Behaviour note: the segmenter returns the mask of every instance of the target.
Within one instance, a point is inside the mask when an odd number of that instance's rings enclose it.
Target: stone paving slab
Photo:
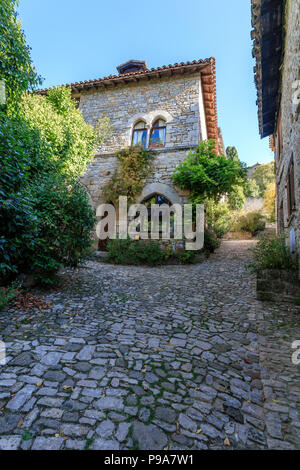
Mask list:
[[[188,266],[166,266],[158,268],[115,266],[91,261],[75,271],[66,270],[62,273],[63,283],[59,289],[44,294],[50,309],[41,312],[35,309],[26,312],[10,309],[0,312],[0,339],[7,344],[7,364],[0,367],[0,449],[103,449],[107,450],[126,449],[295,449],[300,448],[300,367],[292,363],[292,342],[300,338],[300,307],[255,300],[255,279],[244,266],[249,262],[249,250],[253,241],[230,241],[223,243],[219,251],[203,264]]]

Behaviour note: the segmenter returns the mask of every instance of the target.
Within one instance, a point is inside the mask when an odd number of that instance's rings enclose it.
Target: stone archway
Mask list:
[[[181,204],[181,199],[179,195],[175,189],[173,187],[166,184],[160,183],[148,183],[144,188],[142,192],[137,198],[137,203],[141,203],[144,200],[156,194],[159,194],[167,198],[171,203],[172,204]]]

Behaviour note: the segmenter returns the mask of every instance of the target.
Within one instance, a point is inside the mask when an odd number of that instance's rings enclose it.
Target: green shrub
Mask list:
[[[53,89],[47,98],[27,95],[22,99],[17,113],[13,117],[0,113],[0,283],[7,284],[19,273],[25,272],[34,274],[42,284],[52,284],[56,278],[55,274],[61,265],[74,266],[86,255],[90,245],[90,234],[94,221],[94,213],[88,203],[87,191],[75,181],[93,157],[93,148],[105,135],[99,136],[93,128],[85,123],[79,111],[75,109],[68,89]],[[65,117],[68,111],[71,118]]]
[[[2,287],[0,287],[0,310],[2,309],[10,302],[19,295],[18,284],[14,283],[12,285],[7,287],[8,288]]]
[[[66,183],[65,178],[51,176],[38,183],[27,187],[23,192],[23,196],[29,200],[31,205],[31,213],[35,219],[34,229],[32,233],[33,242],[24,248],[23,257],[25,264],[22,270],[32,272],[37,280],[44,285],[51,285],[57,280],[56,273],[61,265],[76,267],[80,261],[88,255],[91,244],[91,232],[95,222],[94,211],[89,203],[86,190],[76,181]]]
[[[229,209],[227,202],[219,202],[217,203],[212,200],[206,200],[206,220],[210,231],[214,232],[218,238],[222,238],[224,235],[230,231],[232,223],[232,214]]]
[[[232,231],[239,232],[249,232],[253,235],[260,231],[263,231],[265,228],[266,222],[265,224],[264,216],[259,212],[253,211],[240,215],[234,223],[232,227]]]
[[[174,257],[182,264],[192,264],[195,262],[195,258],[196,256],[199,252],[191,250],[187,251],[174,253]]]
[[[264,235],[259,241],[253,250],[253,260],[249,267],[255,272],[264,269],[274,269],[297,270],[298,266],[297,260],[292,256],[286,243],[286,236],[278,236],[270,239]]]
[[[242,185],[237,185],[233,186],[232,190],[228,195],[227,200],[228,206],[230,210],[241,210],[243,207],[245,203],[246,199],[245,200],[244,190]]]
[[[249,197],[256,198],[260,197],[260,189],[257,183],[254,179],[247,179],[244,185],[244,191],[245,197]]]
[[[148,265],[153,266],[162,264],[163,258],[163,252],[159,242],[151,240],[144,240],[136,241],[129,238],[124,240],[118,239],[108,241],[107,247],[109,254],[109,260],[116,264],[141,265]]]
[[[215,233],[213,231],[207,230],[206,230],[204,234],[204,248],[210,252],[211,253],[212,253],[218,248],[220,244]]]
[[[0,234],[0,283],[5,284],[14,279],[19,272],[23,272],[24,268],[28,259],[26,255],[29,249],[34,250],[35,240],[35,233],[36,221],[32,212],[30,202],[25,198],[23,198],[19,195],[12,195],[10,199],[6,199],[2,198],[0,193],[0,225],[1,229]]]

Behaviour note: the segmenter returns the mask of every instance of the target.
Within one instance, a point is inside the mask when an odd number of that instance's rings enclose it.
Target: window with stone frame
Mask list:
[[[149,148],[158,148],[163,147],[165,146],[166,128],[166,122],[162,119],[158,119],[153,125],[150,135]]]
[[[145,149],[147,145],[147,131],[146,124],[145,122],[141,120],[136,123],[133,129],[132,140],[132,145],[142,145]]]
[[[288,217],[290,218],[292,214],[296,207],[295,188],[294,166],[294,159],[292,155],[292,157],[288,168],[287,179],[287,185],[286,183],[287,191],[288,212]]]

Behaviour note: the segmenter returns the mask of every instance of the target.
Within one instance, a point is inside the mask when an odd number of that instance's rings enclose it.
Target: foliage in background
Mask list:
[[[26,43],[25,35],[21,28],[21,25],[17,17],[16,8],[18,5],[18,0],[1,0],[0,9],[0,80],[5,79],[7,98],[7,106],[10,111],[18,105],[22,93],[35,88],[42,83],[41,77],[36,72],[31,60],[29,47]]]
[[[230,193],[228,194],[227,199],[228,208],[232,211],[240,210],[242,209],[244,205],[246,200],[245,198],[243,186],[239,185],[234,185]]]
[[[240,162],[239,156],[237,151],[236,147],[232,146],[228,146],[226,149],[226,158],[227,156],[228,160],[233,161]]]
[[[222,238],[224,235],[230,231],[232,223],[232,217],[231,212],[227,203],[228,202],[216,202],[210,199],[206,201],[206,222],[209,229],[215,233],[218,238]]]
[[[276,187],[275,183],[271,183],[267,188],[265,192],[263,208],[263,212],[265,213],[267,217],[270,222],[275,222],[275,205],[276,191]]]
[[[288,247],[286,244],[286,237],[283,235],[272,238],[262,237],[253,250],[253,261],[249,266],[253,272],[265,269],[274,269],[297,270],[298,266],[297,260],[291,255]]]
[[[214,150],[215,144],[213,140],[200,142],[195,151],[190,151],[188,156],[184,162],[178,166],[173,174],[172,179],[180,188],[190,190],[191,194],[190,199],[193,204],[201,203],[206,199],[211,198],[217,200],[223,195],[230,193],[235,185],[241,184],[245,178],[245,172],[240,163],[241,162],[231,161],[221,155],[217,155]]]
[[[264,197],[265,192],[270,184],[275,183],[275,165],[274,161],[269,163],[260,165],[253,173],[249,179],[255,181],[259,189],[259,197]]]
[[[251,179],[247,179],[244,186],[244,193],[245,197],[249,197],[258,198],[260,197],[260,189],[256,181],[255,180],[250,178]]]
[[[117,158],[120,163],[120,167],[115,170],[110,180],[103,186],[103,192],[107,202],[115,203],[118,199],[119,196],[128,196],[128,203],[133,203],[137,195],[141,193],[145,185],[145,178],[150,175],[153,170],[154,151],[149,150],[145,150],[143,146],[139,145],[126,148],[117,153]]]
[[[232,224],[231,230],[235,232],[249,232],[253,235],[257,234],[259,231],[263,231],[265,228],[265,220],[263,215],[258,211],[252,211],[239,215],[235,222]]]

